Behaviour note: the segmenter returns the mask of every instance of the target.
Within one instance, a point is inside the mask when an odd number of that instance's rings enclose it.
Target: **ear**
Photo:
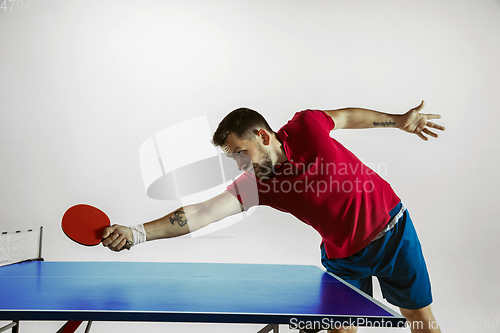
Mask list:
[[[270,144],[270,140],[271,138],[269,133],[264,129],[260,129],[259,131],[258,129],[258,133],[257,135],[261,138],[264,145],[268,145]]]

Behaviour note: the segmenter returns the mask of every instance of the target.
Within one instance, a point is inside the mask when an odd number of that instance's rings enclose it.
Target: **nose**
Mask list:
[[[236,163],[239,171],[244,171],[250,166],[252,162],[250,158],[247,156],[240,154],[232,154],[235,156],[231,156]]]
[[[237,163],[239,171],[243,171],[246,167],[246,163],[240,160],[238,160]]]
[[[234,159],[237,164],[238,170],[240,171],[244,171],[244,169],[246,169],[248,165],[247,161],[239,156],[238,156],[235,158]]]

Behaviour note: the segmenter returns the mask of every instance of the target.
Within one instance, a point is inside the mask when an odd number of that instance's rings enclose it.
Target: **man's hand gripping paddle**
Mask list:
[[[110,226],[110,220],[106,214],[98,208],[84,204],[79,204],[69,208],[62,217],[62,228],[64,232],[69,238],[78,243],[83,245],[92,246],[98,245],[103,239],[101,238],[105,228]],[[127,240],[124,248],[129,250],[133,243],[131,241]]]

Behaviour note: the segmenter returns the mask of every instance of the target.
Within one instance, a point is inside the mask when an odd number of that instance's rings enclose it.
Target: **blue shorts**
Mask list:
[[[334,259],[328,259],[323,244],[321,247],[322,263],[326,270],[334,274],[372,297],[372,276],[376,276],[379,281],[383,296],[390,303],[403,309],[419,309],[430,305],[432,301],[431,286],[420,243],[411,219],[406,209],[393,228],[385,233],[385,236],[374,241],[358,252],[346,258]],[[401,209],[401,202],[390,213],[392,219]]]

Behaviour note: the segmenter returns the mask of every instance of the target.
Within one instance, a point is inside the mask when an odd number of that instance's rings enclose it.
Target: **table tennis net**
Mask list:
[[[32,229],[20,231],[8,232],[0,232],[0,266],[8,265],[24,261],[37,260],[41,260],[41,250],[42,234],[43,226],[38,229]]]

